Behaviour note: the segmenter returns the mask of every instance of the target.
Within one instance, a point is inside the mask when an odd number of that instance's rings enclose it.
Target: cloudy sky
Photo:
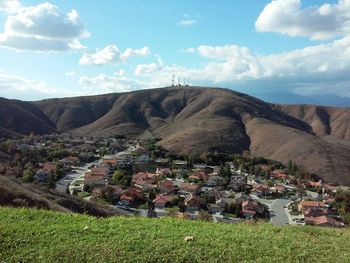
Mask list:
[[[282,97],[288,94],[307,96],[337,96],[350,99],[350,0],[266,0],[238,1],[226,0],[214,1],[206,0],[130,0],[126,1],[116,0],[76,0],[72,1],[54,0],[47,2],[38,1],[0,0],[0,96],[26,100],[128,91],[169,86],[173,75],[192,85],[221,86],[253,94],[272,92]]]

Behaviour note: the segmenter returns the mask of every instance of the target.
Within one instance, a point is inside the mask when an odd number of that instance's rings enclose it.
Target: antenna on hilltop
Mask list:
[[[172,86],[176,86],[174,84],[175,79],[175,75],[173,73],[172,78]]]

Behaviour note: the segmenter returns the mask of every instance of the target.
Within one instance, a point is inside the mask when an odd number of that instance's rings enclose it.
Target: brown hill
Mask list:
[[[291,116],[299,119],[309,124],[313,128],[314,133],[322,137],[325,136],[330,135],[338,139],[350,141],[350,108],[341,108],[329,107],[310,105],[276,105],[276,109],[277,108]]]
[[[51,99],[34,102],[32,103],[43,111],[50,119],[54,125],[58,132],[65,132],[75,128],[77,128],[90,123],[96,120],[101,117],[109,111],[119,94],[110,94],[106,95],[94,96],[79,97],[59,99]]]
[[[34,105],[30,103],[16,100],[11,100],[0,98],[0,137],[6,137],[17,136],[21,134],[30,134],[32,131],[36,134],[44,134],[54,132],[55,130],[53,123],[50,120],[41,110]]]
[[[350,109],[315,106],[294,105],[290,106],[269,104],[255,98],[231,90],[193,87],[170,87],[161,89],[145,90],[126,93],[74,98],[47,100],[32,103],[49,117],[54,127],[59,131],[69,131],[84,135],[105,136],[110,136],[118,134],[133,135],[139,135],[147,131],[162,139],[159,143],[170,151],[189,154],[200,154],[215,150],[233,153],[241,153],[245,150],[249,149],[253,155],[260,156],[286,162],[290,159],[296,161],[299,165],[331,182],[338,182],[350,184],[350,125]]]

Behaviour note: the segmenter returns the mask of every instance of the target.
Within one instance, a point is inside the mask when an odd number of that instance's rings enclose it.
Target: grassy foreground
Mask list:
[[[168,218],[164,219],[150,219],[130,217],[97,218],[75,214],[68,214],[32,209],[0,208],[0,262],[349,262],[350,254],[350,229],[332,229],[308,227],[277,227],[267,224],[248,224],[244,223],[235,225],[217,224],[194,221],[187,221]],[[194,235],[194,241],[185,241],[184,237]]]

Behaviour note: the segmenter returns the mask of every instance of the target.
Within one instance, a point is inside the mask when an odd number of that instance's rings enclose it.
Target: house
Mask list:
[[[137,182],[134,182],[134,186],[137,188],[141,189],[141,190],[146,192],[151,190],[151,189],[155,188],[155,185],[151,184],[153,183],[153,180],[149,179],[144,180],[140,178],[135,181]]]
[[[188,162],[183,160],[174,160],[173,163],[174,168],[186,168],[188,166]]]
[[[98,174],[94,174],[90,172],[86,172],[85,175],[83,184],[85,189],[87,187],[93,188],[98,187],[102,187],[106,186],[107,182],[106,183],[106,178],[104,175]]]
[[[306,210],[312,208],[310,209],[319,208],[325,208],[326,206],[324,202],[320,201],[304,201],[300,202],[299,206],[299,210],[303,212],[306,211]]]
[[[117,159],[103,159],[101,162],[102,165],[104,166],[108,166],[112,168],[113,169],[114,169],[118,166],[119,162]]]
[[[196,170],[200,170],[204,171],[206,169],[207,165],[202,163],[195,163],[197,164],[193,164],[193,168]]]
[[[258,197],[262,197],[266,196],[270,194],[270,191],[269,186],[268,186],[264,184],[253,184],[253,189],[251,191],[251,195],[254,195]]]
[[[200,186],[196,184],[188,183],[182,183],[180,186],[180,193],[181,191],[184,195],[191,194],[196,194],[200,188]]]
[[[58,166],[54,163],[49,162],[45,162],[45,163],[40,164],[40,167],[42,171],[48,172],[50,173],[55,171],[57,167]]]
[[[203,192],[205,196],[207,201],[215,203],[223,197],[223,193],[216,188],[212,188],[202,187],[201,190],[202,194]]]
[[[170,168],[157,168],[156,173],[159,177],[168,177],[172,175],[172,172]]]
[[[132,183],[135,183],[140,180],[153,182],[158,178],[157,174],[151,173],[145,172],[147,173],[141,172],[138,173],[133,175],[132,179]]]
[[[228,185],[228,189],[231,189],[236,192],[244,192],[246,190],[247,186],[247,177],[242,175],[232,175],[230,180],[230,184]]]
[[[161,193],[168,193],[175,192],[176,188],[177,189],[173,182],[174,181],[167,180],[162,181],[158,182],[158,188]]]
[[[145,198],[143,194],[140,189],[135,188],[131,188],[122,192],[121,196],[120,197],[120,202],[124,205],[131,205],[135,203],[143,201]]]
[[[162,166],[168,166],[169,164],[169,158],[158,158],[154,160],[155,163]]]
[[[189,180],[200,181],[206,181],[210,178],[209,177],[205,172],[201,171],[197,171],[193,173],[189,176],[188,180],[189,178]]]
[[[315,217],[324,216],[328,214],[328,208],[320,207],[310,207],[312,208],[308,208],[304,211],[303,212],[304,217]]]
[[[250,219],[254,217],[258,214],[263,214],[265,209],[263,206],[261,206],[257,200],[247,200],[242,202],[242,216],[247,219]]]
[[[185,200],[186,210],[189,211],[198,211],[200,209],[204,202],[203,201],[200,197],[190,194],[186,196]]]
[[[311,225],[319,226],[334,227],[343,227],[344,225],[343,223],[336,220],[335,219],[325,215],[321,216],[315,217],[305,217],[304,219],[306,224]]]
[[[205,182],[205,185],[209,187],[214,187],[219,186],[224,184],[224,178],[223,178],[219,176],[210,176],[208,180],[208,181]]]
[[[322,186],[322,181],[315,182],[313,181],[308,181],[306,184],[307,187],[314,188],[321,188]]]
[[[155,208],[159,209],[163,209],[167,206],[173,201],[177,198],[176,197],[175,195],[171,195],[159,194],[161,195],[157,195],[157,196],[153,201]]]

